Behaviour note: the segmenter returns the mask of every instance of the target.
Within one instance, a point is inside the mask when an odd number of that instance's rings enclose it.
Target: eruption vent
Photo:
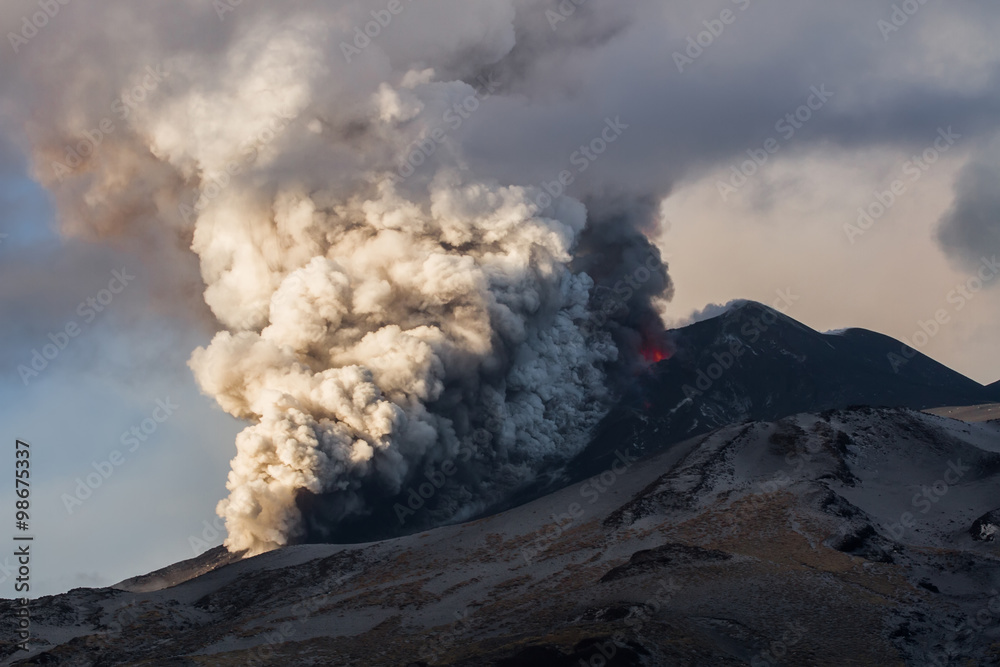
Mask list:
[[[670,359],[672,355],[670,351],[667,347],[656,342],[649,342],[642,347],[641,352],[642,357],[649,363],[656,363]]]

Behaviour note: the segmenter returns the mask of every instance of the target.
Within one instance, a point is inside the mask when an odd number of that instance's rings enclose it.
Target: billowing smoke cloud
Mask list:
[[[226,521],[230,550],[258,553],[296,540],[337,535],[337,524],[379,515],[435,470],[455,465],[455,481],[427,503],[425,523],[470,517],[530,479],[541,463],[567,459],[580,450],[613,398],[607,376],[636,351],[623,348],[660,324],[650,304],[654,296],[669,296],[670,284],[658,253],[641,233],[653,223],[651,200],[615,198],[591,212],[568,196],[552,200],[543,190],[478,179],[467,168],[448,111],[485,105],[496,91],[475,81],[511,54],[517,44],[514,3],[494,0],[425,1],[389,15],[380,3],[291,4],[278,10],[239,5],[221,16],[201,3],[180,3],[166,12],[149,2],[104,2],[97,22],[75,14],[77,34],[62,51],[32,53],[28,42],[18,70],[39,109],[26,123],[37,176],[55,192],[67,232],[96,237],[125,236],[145,239],[150,253],[188,244],[198,258],[206,303],[223,329],[189,361],[198,383],[225,411],[250,423],[238,437],[226,497],[217,508]],[[630,273],[633,261],[642,264],[643,278],[608,318],[595,311],[595,276],[609,290]],[[100,38],[114,26],[117,44],[112,52]],[[502,66],[501,75],[516,76],[516,67]]]
[[[480,490],[486,500],[504,490],[505,483],[528,480],[534,464],[545,458],[565,456],[584,443],[587,431],[602,414],[606,398],[600,365],[615,359],[615,347],[587,329],[590,278],[568,271],[569,251],[584,222],[582,207],[568,206],[557,219],[538,216],[526,191],[463,181],[444,172],[429,191],[429,201],[417,203],[401,198],[387,180],[377,192],[318,211],[315,200],[304,197],[281,201],[274,214],[278,228],[293,221],[328,242],[301,267],[275,277],[262,327],[221,332],[207,349],[197,351],[190,362],[202,387],[233,415],[256,422],[239,436],[229,484],[231,496],[219,506],[228,523],[232,548],[258,550],[298,536],[301,523],[295,500],[301,489],[317,494],[336,493],[345,513],[365,511],[368,483],[393,496],[424,466],[459,460],[463,449],[471,449],[473,464],[490,468],[498,488]],[[486,428],[489,437],[474,436]]]
[[[971,266],[981,265],[983,257],[990,259],[1000,253],[1000,155],[1000,135],[996,135],[963,169],[955,186],[955,202],[943,219],[939,236],[943,244],[961,258],[964,263]]]
[[[589,223],[582,234],[573,264],[574,269],[584,272],[596,282],[591,294],[590,307],[603,327],[609,331],[622,354],[620,361],[610,379],[616,391],[631,383],[648,359],[643,357],[652,347],[665,353],[668,346],[659,308],[673,296],[673,287],[659,249],[651,240],[661,234],[660,197],[621,193],[609,194],[605,192],[587,199]]]

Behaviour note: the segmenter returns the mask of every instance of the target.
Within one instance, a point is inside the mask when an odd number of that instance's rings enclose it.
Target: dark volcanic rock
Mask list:
[[[650,572],[663,567],[691,566],[700,563],[717,563],[731,559],[732,555],[722,551],[681,544],[667,544],[653,549],[639,551],[633,554],[627,564],[612,569],[599,580],[603,583]]]
[[[1000,508],[985,514],[975,521],[970,528],[970,534],[976,541],[993,542],[1000,538]]]
[[[999,381],[985,387],[991,396],[994,401],[1000,401],[1000,381]]]
[[[1000,382],[987,388],[884,335],[861,329],[823,334],[756,302],[747,302],[720,316],[669,332],[675,352],[671,358],[656,364],[646,376],[637,378],[635,390],[601,422],[590,445],[564,470],[567,480],[578,481],[609,468],[616,452],[627,446],[632,454],[643,456],[658,453],[673,444],[726,425],[754,421],[770,421],[798,413],[842,409],[854,406],[902,407],[918,410],[943,406],[974,405],[1000,400]]]

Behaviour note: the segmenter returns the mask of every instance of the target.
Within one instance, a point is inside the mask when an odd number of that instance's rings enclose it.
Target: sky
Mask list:
[[[989,0],[926,3],[873,0],[831,3],[766,0],[662,1],[446,0],[361,2],[213,3],[108,0],[97,7],[73,0],[39,20],[40,3],[16,0],[0,10],[0,312],[4,313],[0,407],[3,438],[31,442],[35,595],[110,583],[189,557],[225,538],[214,510],[226,487],[236,437],[248,424],[271,423],[262,402],[276,386],[304,405],[310,401],[274,379],[273,353],[211,342],[218,331],[272,330],[308,366],[318,359],[296,332],[311,327],[310,308],[349,329],[347,315],[329,312],[332,287],[305,273],[309,307],[285,281],[318,254],[345,264],[371,252],[315,221],[320,214],[392,227],[398,218],[430,210],[429,233],[472,244],[472,218],[498,225],[545,191],[557,202],[530,220],[555,257],[580,237],[578,200],[595,212],[607,201],[652,202],[655,221],[638,225],[669,267],[672,298],[655,302],[667,326],[684,325],[709,306],[739,298],[788,303],[787,314],[820,331],[861,326],[910,342],[922,352],[984,384],[1000,380],[1000,276],[994,262],[1000,246],[1000,9]],[[18,370],[74,326],[64,348],[35,375]],[[116,450],[121,462],[81,501],[78,483],[101,471]],[[377,457],[343,478],[344,488],[388,468]],[[145,423],[156,428],[131,452],[122,434]],[[69,156],[88,135],[100,141],[80,167]],[[409,319],[412,302],[393,298],[387,319]],[[395,192],[374,189],[385,170],[403,176]],[[568,444],[538,436],[524,457]],[[324,485],[304,463],[292,486]],[[532,309],[511,307],[527,331],[539,326]],[[220,188],[219,177],[236,154],[242,169]],[[279,442],[279,435],[256,429],[243,442]],[[12,577],[0,566],[0,595],[13,596]],[[263,541],[260,522],[245,528],[249,545]],[[281,490],[267,489],[282,527]],[[234,491],[228,514],[236,527],[241,497]],[[244,457],[240,475],[269,467]],[[568,300],[551,306],[551,314],[573,311]],[[534,273],[538,294],[546,294],[544,272]],[[513,258],[529,240],[509,241]],[[243,358],[261,361],[261,369],[243,369]],[[100,312],[81,303],[106,297]],[[340,462],[351,468],[364,446]],[[382,294],[374,279],[363,294]],[[0,465],[13,471],[13,452]],[[196,347],[210,350],[191,363]]]
[[[55,232],[54,213],[46,192],[22,173],[5,179],[5,240],[0,248],[5,336],[4,365],[9,371],[0,376],[0,413],[11,452],[6,467],[13,471],[15,439],[31,444],[32,505],[33,571],[38,595],[52,594],[82,586],[102,586],[188,558],[223,542],[214,505],[225,492],[225,476],[238,423],[201,396],[185,364],[188,352],[207,338],[147,311],[148,289],[136,256],[64,240]],[[115,270],[134,271],[136,279],[99,313],[79,315],[78,307],[107,287]],[[20,365],[30,369],[33,352],[50,343],[49,333],[59,335],[73,322],[81,329],[37,375],[17,372]],[[122,444],[122,435],[152,416],[160,400],[178,406],[143,442]],[[5,597],[15,597],[16,558],[0,558],[0,586]],[[10,533],[14,536],[14,487],[5,479],[2,494],[11,498]],[[114,451],[121,452],[121,463],[107,467]]]

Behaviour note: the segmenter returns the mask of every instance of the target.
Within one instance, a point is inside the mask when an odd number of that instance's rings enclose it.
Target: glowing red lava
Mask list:
[[[651,364],[666,360],[672,356],[671,351],[664,346],[660,345],[655,342],[647,342],[642,347],[640,351],[644,359]]]

